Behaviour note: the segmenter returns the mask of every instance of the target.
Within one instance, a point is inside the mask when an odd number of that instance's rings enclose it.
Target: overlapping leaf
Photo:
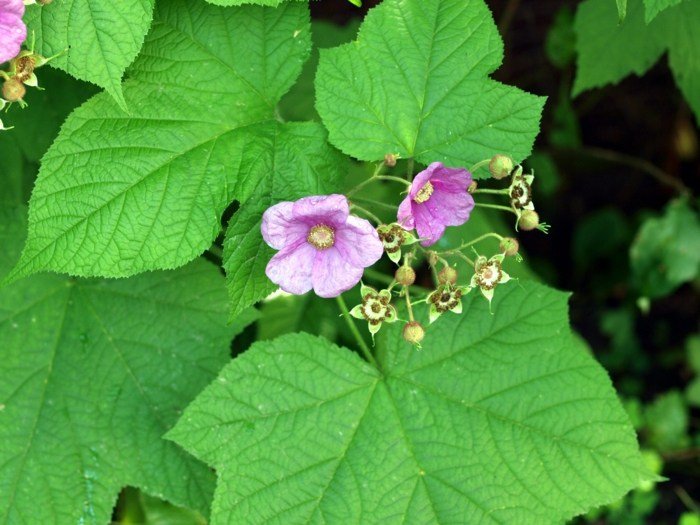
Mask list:
[[[618,82],[630,74],[642,75],[667,51],[670,66],[677,84],[696,115],[700,119],[700,56],[697,52],[700,47],[700,34],[697,30],[696,21],[700,19],[700,1],[689,0],[670,7],[670,2],[648,3],[645,16],[642,0],[629,0],[626,19],[619,25],[616,20],[614,6],[607,0],[586,0],[579,5],[575,21],[578,54],[577,71],[573,92],[578,94],[588,89]],[[649,15],[650,4],[659,6],[669,4],[665,10],[658,12],[652,21]]]
[[[544,100],[487,78],[503,61],[503,45],[489,10],[482,0],[385,0],[381,5],[369,12],[360,29],[357,41],[332,50],[322,50],[316,81],[317,108],[329,132],[331,142],[343,151],[361,160],[378,160],[391,151],[427,164],[436,161],[465,166],[504,151],[521,160],[529,154],[539,127],[539,120]]]
[[[499,288],[492,316],[485,301],[474,293],[465,298],[463,316],[445,316],[432,327],[421,351],[408,346],[400,337],[400,326],[381,331],[380,372],[347,350],[310,335],[291,335],[256,345],[234,360],[186,411],[169,436],[218,470],[219,479],[212,508],[212,524],[240,523],[501,523],[538,524],[558,523],[593,506],[613,501],[647,477],[631,426],[604,371],[568,332],[565,295],[536,284]]]
[[[228,357],[231,335],[252,319],[248,313],[233,326],[226,326],[226,296],[221,277],[213,266],[202,261],[173,272],[154,273],[120,281],[77,280],[56,276],[38,276],[15,283],[0,292],[0,485],[0,524],[25,524],[108,523],[118,491],[127,484],[163,498],[207,512],[214,484],[213,474],[203,465],[161,437],[179,417],[180,411],[215,374]],[[18,254],[24,229],[22,208],[0,209],[0,271],[4,272]]]
[[[28,7],[26,17],[29,34],[36,36],[36,51],[48,57],[62,53],[50,63],[79,79],[88,81],[104,88],[113,96],[123,109],[128,109],[122,93],[121,81],[125,70],[133,61],[141,48],[153,17],[154,0],[121,0],[117,2],[105,2],[101,0],[60,0],[45,6],[35,5]]]
[[[664,10],[670,7],[680,4],[683,0],[644,0],[645,12],[645,22],[648,23],[652,21],[656,16]]]
[[[344,164],[342,155],[326,146],[326,133],[318,123],[294,123],[283,126],[273,123],[256,136],[256,141],[249,146],[261,152],[240,169],[265,181],[243,209],[234,215],[229,225],[224,246],[224,265],[227,275],[227,282],[232,305],[232,316],[238,315],[242,310],[278,288],[266,276],[264,270],[274,252],[263,241],[260,228],[262,215],[267,207],[282,200],[292,200],[306,195],[331,193],[339,184]]]
[[[150,35],[124,86],[124,94],[132,114],[124,114],[107,95],[96,96],[70,116],[53,146],[46,155],[30,205],[29,239],[14,277],[45,269],[85,276],[124,276],[147,270],[173,268],[188,262],[208,247],[221,228],[218,217],[233,198],[244,202],[262,186],[270,186],[269,174],[247,168],[275,154],[262,148],[259,140],[286,128],[275,121],[275,104],[294,81],[310,49],[308,5],[294,1],[276,9],[258,7],[218,8],[199,2],[176,0],[159,5]],[[315,132],[319,151],[327,147],[322,134]],[[285,146],[269,139],[265,142],[272,151]],[[313,166],[317,161],[310,157],[304,161]]]

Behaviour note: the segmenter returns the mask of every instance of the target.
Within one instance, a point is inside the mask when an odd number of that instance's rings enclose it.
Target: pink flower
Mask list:
[[[265,242],[278,251],[265,268],[267,276],[285,291],[294,294],[301,295],[312,289],[321,297],[334,297],[351,288],[359,282],[365,268],[375,263],[383,255],[383,246],[376,231],[368,221],[350,215],[348,201],[344,195],[308,196],[293,202],[282,202],[267,209],[263,216],[261,231]]]
[[[466,169],[445,167],[441,162],[434,162],[427,169],[417,174],[410,187],[409,194],[401,203],[398,210],[398,222],[407,230],[416,229],[423,246],[430,246],[439,240],[443,234],[446,226],[456,226],[466,223],[474,206],[474,200],[467,190],[472,181],[472,176]]]
[[[26,39],[26,27],[22,19],[25,9],[23,0],[0,0],[0,64],[10,60],[19,54],[21,45]]]

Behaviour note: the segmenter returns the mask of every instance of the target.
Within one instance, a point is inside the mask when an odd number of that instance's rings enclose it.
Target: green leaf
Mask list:
[[[241,311],[278,288],[265,276],[265,267],[274,253],[263,241],[261,233],[261,220],[265,209],[278,201],[295,199],[306,195],[331,193],[339,186],[346,167],[343,155],[327,146],[326,133],[321,124],[309,123],[290,123],[283,125],[272,122],[269,127],[263,128],[249,147],[260,151],[257,155],[248,155],[249,161],[238,168],[252,178],[263,181],[248,205],[234,215],[229,225],[224,246],[223,265],[227,274],[227,284],[232,304],[231,316],[237,316]]]
[[[314,106],[315,101],[314,80],[319,61],[319,49],[334,47],[351,41],[356,36],[360,23],[360,19],[351,19],[346,25],[342,26],[322,20],[312,20],[312,33],[313,47],[310,59],[305,63],[298,80],[288,93],[280,100],[279,109],[282,117],[288,120],[321,120]]]
[[[667,295],[683,283],[693,279],[700,275],[700,252],[697,248],[700,244],[700,217],[684,200],[677,200],[668,205],[663,216],[649,218],[642,225],[630,249],[630,253],[633,281],[638,289],[644,296],[655,298]]]
[[[642,0],[629,1],[627,17],[619,26],[614,19],[614,8],[609,0],[586,0],[579,5],[575,21],[578,57],[576,78],[573,89],[574,96],[588,89],[618,82],[630,74],[642,75],[655,63],[664,52],[668,51],[670,66],[678,86],[696,115],[696,119],[700,119],[700,55],[696,52],[700,47],[700,32],[696,31],[695,23],[700,17],[700,1],[686,1],[664,10],[647,25],[644,21]]]
[[[619,22],[622,23],[626,17],[627,11],[627,0],[616,0],[616,3],[618,12]]]
[[[550,27],[547,33],[545,41],[545,53],[550,62],[555,66],[562,69],[568,66],[573,60],[576,54],[575,43],[576,38],[573,26],[573,14],[569,7],[565,6],[558,10]]]
[[[680,4],[683,0],[643,0],[645,8],[645,21],[647,24],[653,20],[656,16],[664,10],[670,7]]]
[[[122,91],[121,80],[125,70],[137,56],[152,21],[154,0],[121,0],[117,2],[105,2],[101,0],[63,0],[43,6],[37,4],[28,7],[25,18],[29,35],[35,34],[36,40],[35,51],[47,57],[60,54],[51,61],[51,65],[59,68],[79,79],[88,81],[106,89],[123,109],[128,110]]]
[[[225,324],[227,303],[222,278],[214,266],[201,260],[177,271],[145,274],[125,281],[79,280],[45,274],[17,282],[0,291],[0,443],[0,523],[108,523],[118,491],[127,484],[139,487],[151,494],[207,513],[214,484],[213,475],[206,467],[161,437],[174,423],[183,409],[227,360],[233,329]],[[23,212],[12,219],[2,209],[0,271],[14,263],[24,231]]]
[[[274,9],[257,7],[217,8],[198,1],[176,0],[159,4],[152,30],[123,90],[132,115],[124,114],[108,95],[98,95],[72,113],[45,157],[30,204],[29,240],[13,278],[45,269],[84,276],[125,276],[148,270],[176,268],[193,259],[209,246],[221,229],[219,219],[224,209],[235,198],[244,203],[259,187],[272,184],[265,173],[245,171],[262,155],[269,156],[258,143],[262,135],[271,136],[276,128],[275,104],[296,78],[309,51],[309,7],[296,1]]]
[[[653,403],[646,408],[645,415],[649,443],[660,452],[665,452],[685,448],[689,443],[688,429],[689,421],[688,408],[680,392],[674,390],[663,394],[655,399]]]
[[[221,376],[190,405],[169,436],[217,469],[219,478],[212,508],[212,523],[498,523],[558,523],[591,507],[616,500],[649,476],[639,453],[635,435],[604,371],[567,331],[566,295],[530,283],[499,288],[491,316],[486,300],[473,293],[465,297],[463,316],[443,316],[429,331],[422,350],[413,349],[400,338],[401,326],[388,326],[379,333],[381,373],[347,350],[307,334],[288,335],[271,342],[257,343],[222,370]]]
[[[453,165],[469,166],[498,152],[507,152],[520,161],[529,154],[538,129],[544,98],[533,96],[488,78],[503,61],[503,45],[490,12],[482,0],[387,0],[368,13],[360,29],[357,41],[331,50],[322,50],[316,81],[317,108],[329,132],[330,142],[343,151],[361,160],[381,160],[386,153],[399,153],[403,158],[414,157],[425,165],[438,160]]]
[[[626,19],[622,23],[618,23],[615,16],[615,8],[610,0],[586,0],[578,6],[575,18],[576,46],[578,55],[576,76],[573,88],[574,96],[588,89],[618,82],[631,73],[642,75],[658,60],[663,52],[663,42],[644,26],[641,0],[633,0],[629,2]]]
[[[25,98],[28,105],[24,110],[15,105],[2,115],[3,123],[14,128],[0,134],[0,203],[15,205],[26,205],[29,199],[33,183],[39,168],[38,162],[54,140],[62,124],[70,112],[97,91],[93,86],[76,80],[61,71],[45,67],[36,71],[40,85],[50,85],[48,90],[28,89]]]

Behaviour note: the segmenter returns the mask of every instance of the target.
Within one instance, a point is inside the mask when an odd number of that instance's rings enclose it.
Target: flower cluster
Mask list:
[[[303,294],[311,290],[321,297],[337,297],[360,283],[366,268],[376,264],[384,252],[398,268],[392,277],[387,277],[388,287],[378,290],[364,284],[360,287],[361,302],[351,309],[340,308],[346,315],[366,321],[372,338],[385,323],[394,323],[400,318],[392,299],[399,297],[405,301],[404,339],[418,346],[425,336],[425,330],[416,318],[414,306],[427,304],[427,317],[430,324],[446,313],[462,314],[462,297],[477,288],[491,305],[496,287],[512,280],[502,267],[507,256],[520,260],[518,240],[490,232],[454,248],[440,251],[425,249],[434,245],[442,238],[447,227],[461,225],[468,221],[475,206],[510,211],[516,215],[516,229],[547,229],[539,221],[534,208],[532,190],[534,174],[523,174],[523,168],[503,154],[476,165],[471,171],[487,163],[495,180],[510,177],[509,187],[501,189],[478,189],[468,169],[447,167],[438,162],[431,164],[410,182],[397,177],[381,175],[379,168],[371,178],[350,191],[349,196],[370,182],[384,180],[403,183],[407,186],[406,195],[396,210],[396,222],[384,223],[372,212],[337,194],[305,197],[293,202],[281,202],[269,208],[263,215],[261,231],[266,243],[277,251],[266,266],[266,275],[283,290],[293,294]],[[489,257],[478,255],[473,261],[464,251],[475,251],[475,245],[490,238],[498,239],[499,252]],[[424,259],[432,269],[435,284],[431,287],[415,286],[419,276],[413,265]],[[457,270],[446,258],[457,257],[468,262],[474,271],[469,280],[460,284]],[[473,196],[479,192],[508,197],[509,207],[491,203],[477,204]],[[382,165],[392,167],[397,165],[395,156],[388,156]],[[377,227],[350,212],[358,212],[377,222]],[[538,221],[533,227],[533,213]]]
[[[24,98],[26,94],[26,86],[38,87],[38,80],[35,74],[35,69],[44,65],[52,58],[46,58],[34,52],[33,38],[29,49],[20,50],[27,37],[27,30],[22,18],[25,11],[25,4],[37,3],[44,6],[52,0],[0,0],[0,64],[9,63],[9,69],[0,71],[0,77],[3,81],[0,91],[0,111],[8,104],[17,103],[22,107],[26,105]],[[0,120],[0,130],[11,129],[5,127]]]

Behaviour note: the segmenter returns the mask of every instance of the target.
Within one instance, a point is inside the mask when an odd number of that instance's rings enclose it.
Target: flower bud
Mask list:
[[[458,273],[454,268],[447,266],[443,267],[438,274],[438,280],[440,284],[448,284],[452,285],[456,284],[458,277]]]
[[[514,163],[512,159],[505,155],[499,154],[494,156],[491,160],[489,164],[489,170],[492,175],[495,179],[502,179],[509,176],[514,167]]]
[[[476,181],[472,181],[467,190],[470,194],[474,192],[478,187],[478,183]]]
[[[434,251],[428,251],[426,255],[427,255],[427,258],[429,265],[434,267],[438,263],[439,259],[439,258],[438,254]]]
[[[415,283],[416,277],[415,271],[409,266],[404,265],[398,268],[395,273],[395,278],[398,283],[404,286],[409,286]]]
[[[37,3],[43,6],[45,6],[51,4],[53,0],[37,0]]]
[[[421,324],[416,321],[410,321],[404,325],[402,334],[405,341],[415,345],[419,345],[424,338],[425,332]]]
[[[499,250],[507,256],[514,256],[518,253],[519,249],[519,242],[514,238],[507,237],[502,239],[499,245]]]
[[[539,217],[538,213],[533,210],[524,210],[519,218],[518,223],[519,228],[525,231],[530,231],[536,229],[540,224]]]
[[[386,166],[392,168],[396,166],[397,160],[397,154],[387,153],[384,158],[384,162]]]
[[[10,78],[3,83],[2,90],[2,97],[9,102],[17,102],[21,101],[26,93],[26,89],[24,85],[20,81]]]

